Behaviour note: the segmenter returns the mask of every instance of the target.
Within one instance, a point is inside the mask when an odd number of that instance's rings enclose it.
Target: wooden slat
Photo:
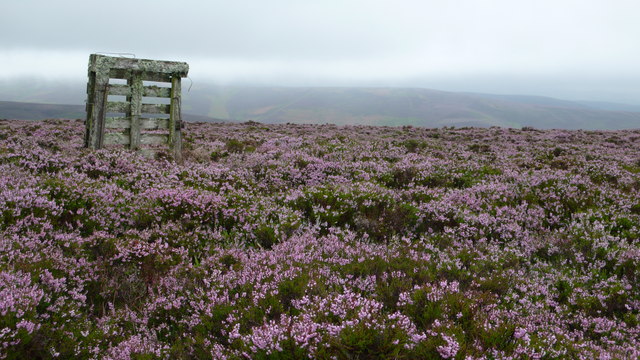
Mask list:
[[[109,95],[126,96],[130,96],[131,94],[131,87],[127,85],[121,84],[110,84],[109,87]]]
[[[169,119],[165,118],[140,118],[140,129],[151,130],[168,130],[169,126]],[[126,117],[106,117],[106,128],[113,129],[129,129],[131,126],[131,120]]]
[[[129,145],[130,141],[129,131],[124,131],[126,132],[113,132],[105,133],[104,136],[104,144],[107,145]]]
[[[108,71],[109,75],[108,73],[109,78],[116,79],[122,79],[127,80],[125,79],[131,78],[130,77],[132,73],[130,70],[114,69],[109,69]]]
[[[113,132],[105,133],[104,138],[104,144],[111,145],[130,145],[130,138],[129,131],[125,131],[123,132]],[[168,141],[168,134],[142,133],[140,135],[140,145],[166,145]]]
[[[189,68],[188,64],[184,62],[166,61],[162,61],[146,59],[141,59],[118,57],[113,57],[95,54],[90,55],[90,70],[95,71],[99,71],[105,68],[127,70],[135,72],[155,73],[181,76],[186,76],[188,72]]]
[[[142,133],[140,137],[140,144],[147,145],[166,145],[168,142],[168,135],[166,134],[144,133]]]
[[[172,75],[168,74],[152,73],[144,73],[143,81],[147,81],[162,82],[167,82],[167,83],[171,82]],[[131,70],[114,69],[110,69],[109,73],[109,77],[115,79],[125,79],[129,78],[132,74]]]
[[[151,86],[145,86],[144,89],[143,96],[148,97],[154,97],[169,98],[171,95],[171,88],[169,87]]]
[[[169,125],[169,119],[165,118],[141,118],[141,127],[142,129],[157,130],[161,130],[168,129]]]
[[[143,96],[148,97],[154,97],[169,98],[171,93],[171,87],[165,87],[153,85],[149,85],[143,87]],[[109,95],[131,96],[132,91],[130,85],[118,84],[109,84]]]
[[[146,114],[169,114],[170,110],[170,105],[158,104],[142,104],[141,111],[141,113]]]
[[[107,117],[105,120],[105,128],[110,129],[114,129],[119,128],[126,129],[130,128],[131,124],[130,119],[126,117]]]
[[[130,104],[126,102],[107,102],[106,109],[106,113],[125,113],[129,112],[130,108]]]

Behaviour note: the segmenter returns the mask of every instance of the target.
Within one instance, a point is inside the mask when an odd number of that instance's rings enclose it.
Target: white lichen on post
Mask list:
[[[87,114],[85,140],[85,146],[94,149],[99,149],[106,145],[123,145],[134,150],[144,150],[143,153],[151,153],[152,149],[142,149],[142,145],[168,145],[175,160],[181,161],[181,78],[188,75],[188,64],[181,62],[162,61],[116,57],[92,54],[89,61],[86,110]],[[170,104],[155,104],[145,103],[145,97],[169,98]],[[151,85],[145,86],[143,81],[150,81],[171,83],[171,87],[166,87]],[[142,114],[166,114],[170,118],[143,118]],[[126,101],[108,101],[108,95],[126,96]],[[128,84],[109,84],[109,78],[125,79]],[[142,130],[166,130],[167,134],[144,133]],[[107,113],[121,113],[125,116],[106,117]]]
[[[181,126],[182,128],[181,119],[181,78],[175,76],[172,80],[170,107],[169,128],[169,145],[172,150],[172,154],[177,161],[182,161],[181,152]]]
[[[134,150],[138,150],[140,143],[140,121],[142,106],[143,82],[141,74],[136,72],[132,74],[132,76],[128,81],[130,88],[131,96],[127,98],[130,102],[130,110],[127,117],[129,118],[131,123],[129,128],[130,130],[130,148]]]

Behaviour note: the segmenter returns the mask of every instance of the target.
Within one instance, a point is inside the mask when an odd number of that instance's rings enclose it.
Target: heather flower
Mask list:
[[[446,344],[437,347],[438,352],[442,358],[447,359],[454,358],[459,350],[459,345],[457,341],[452,336],[443,335],[442,337]]]
[[[530,358],[635,359],[639,358],[640,267],[640,140],[640,131],[529,131],[495,128],[436,129],[322,125],[216,124],[189,123],[184,131],[184,165],[112,147],[92,152],[82,148],[83,125],[72,121],[1,121],[0,156],[0,357],[119,358],[250,358],[276,356],[340,358],[346,353],[359,358]]]

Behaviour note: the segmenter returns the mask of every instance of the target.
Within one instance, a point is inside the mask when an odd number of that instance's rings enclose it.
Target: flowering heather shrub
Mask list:
[[[180,166],[163,158],[147,159],[120,149],[89,150],[81,148],[84,124],[72,121],[1,121],[0,132],[0,358],[213,359],[638,359],[640,349],[640,130],[604,132],[516,129],[434,129],[320,125],[186,124],[184,149],[185,163]]]

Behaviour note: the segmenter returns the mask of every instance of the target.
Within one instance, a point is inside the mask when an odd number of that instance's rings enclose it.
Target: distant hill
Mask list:
[[[415,88],[299,88],[277,87],[208,87],[193,91],[185,101],[185,107],[196,113],[205,113],[210,117],[241,121],[251,120],[268,123],[321,123],[387,125],[409,125],[430,127],[453,126],[472,126],[485,127],[492,126],[515,127],[530,126],[539,128],[592,129],[613,129],[640,128],[640,112],[602,110],[586,104],[544,97],[457,93]]]
[[[84,105],[69,105],[49,104],[18,102],[0,101],[0,118],[4,119],[25,120],[59,119],[84,119],[86,115]],[[207,116],[183,113],[183,117],[185,121],[200,122],[224,122],[225,120],[212,118]]]
[[[528,104],[558,107],[592,109],[598,110],[615,111],[640,112],[640,106],[627,104],[601,101],[570,101],[547,97],[540,96],[518,95],[500,95],[494,94],[468,93],[468,94],[491,99],[496,99]]]
[[[487,99],[504,101],[523,104],[544,106],[549,107],[575,108],[580,109],[598,109],[600,108],[591,107],[584,103],[541,96],[519,95],[489,94],[477,93],[461,93],[463,94]]]
[[[85,117],[84,112],[84,106],[78,105],[68,105],[48,104],[30,103],[18,102],[0,101],[0,118],[19,120],[38,120],[52,118],[58,118],[75,119]]]
[[[600,102],[567,101],[548,97],[520,95],[503,95],[449,92],[417,88],[298,87],[217,86],[199,83],[183,89],[183,116],[188,121],[245,121],[252,120],[267,123],[318,123],[384,125],[408,125],[428,127],[454,126],[459,127],[467,126],[486,127],[492,126],[579,129],[621,129],[640,128],[640,106]],[[84,118],[84,105],[64,105],[32,104],[36,102],[59,102],[62,98],[52,97],[56,92],[45,86],[39,86],[38,91],[31,94],[25,89],[18,91],[23,102],[0,102],[0,118],[18,119],[71,118]],[[86,95],[78,93],[67,100],[80,104]],[[9,97],[9,90],[0,87],[0,99]]]
[[[616,111],[623,111],[640,112],[640,106],[636,105],[633,105],[617,103],[597,101],[579,101],[579,103],[584,105],[590,108],[603,110]]]

